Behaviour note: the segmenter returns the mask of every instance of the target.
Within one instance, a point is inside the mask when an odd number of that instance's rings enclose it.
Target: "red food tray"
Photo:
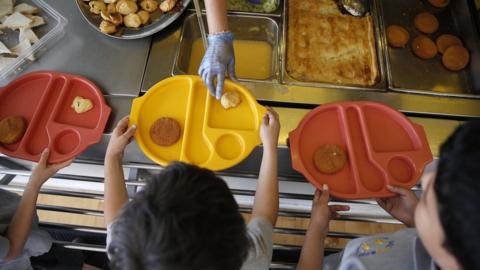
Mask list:
[[[423,127],[412,122],[401,113],[385,105],[371,102],[344,102],[319,106],[306,115],[297,128],[288,134],[293,168],[301,173],[317,188],[321,189],[323,184],[327,184],[332,195],[339,198],[348,199],[377,198],[395,195],[386,189],[387,184],[409,188],[415,185],[422,174],[425,166],[432,161],[432,154]],[[324,174],[316,169],[313,159],[315,151],[324,144],[336,144],[345,150],[348,156],[347,163],[342,170],[334,174]]]
[[[41,152],[47,147],[51,150],[49,158],[49,163],[57,163],[71,159],[79,154],[89,146],[96,143],[100,140],[107,122],[111,109],[106,103],[102,93],[96,85],[85,78],[64,73],[50,72],[33,72],[20,77],[13,81],[4,88],[0,88],[0,119],[10,116],[22,116],[26,119],[28,124],[26,132],[20,141],[15,144],[0,144],[0,152],[12,157],[35,161],[39,160]],[[78,114],[70,107],[76,95],[91,99],[94,108],[82,114]]]

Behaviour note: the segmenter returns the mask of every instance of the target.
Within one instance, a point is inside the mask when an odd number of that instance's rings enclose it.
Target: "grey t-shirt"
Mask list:
[[[266,219],[257,217],[251,220],[247,226],[247,235],[249,239],[250,243],[250,248],[248,256],[241,269],[242,270],[264,270],[269,269],[272,257],[273,249],[273,226],[270,221]]]
[[[273,225],[267,219],[261,218],[253,218],[247,226],[247,236],[250,243],[250,247],[247,258],[242,267],[241,270],[268,270],[270,266],[273,250]],[[107,226],[107,251],[109,245],[111,241],[111,237],[112,227],[116,223],[112,223]]]
[[[383,234],[360,238],[350,241],[342,252],[325,257],[324,264],[324,270],[331,270],[336,269],[345,270],[387,269],[392,270],[401,269],[422,270],[420,269],[434,270],[435,266],[432,259],[426,251],[415,229],[405,229],[395,233],[389,234]]]
[[[38,218],[36,215],[34,218],[31,231],[26,243],[22,254],[18,257],[8,262],[3,260],[8,253],[10,242],[5,236],[6,232],[20,201],[20,196],[11,192],[1,189],[0,190],[0,269],[5,270],[13,269],[17,270],[32,269],[30,263],[30,257],[42,255],[50,250],[52,244],[52,240],[50,236],[47,232],[43,231],[38,228]]]

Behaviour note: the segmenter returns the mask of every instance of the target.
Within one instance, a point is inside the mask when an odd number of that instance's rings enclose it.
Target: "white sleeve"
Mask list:
[[[264,218],[253,218],[247,226],[247,235],[250,243],[250,247],[247,259],[242,267],[242,270],[253,269],[269,269],[272,257],[273,249],[273,226],[270,221]]]
[[[106,228],[107,229],[106,244],[107,256],[110,260],[110,254],[108,252],[109,246],[111,242],[112,238],[112,233],[114,222],[110,223],[109,223]]]

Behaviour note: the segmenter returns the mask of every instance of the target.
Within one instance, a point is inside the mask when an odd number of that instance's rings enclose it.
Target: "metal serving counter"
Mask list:
[[[102,165],[105,152],[111,132],[118,120],[129,113],[132,100],[145,92],[158,81],[170,77],[174,72],[174,65],[182,36],[183,21],[194,12],[190,9],[174,23],[153,37],[132,41],[123,41],[105,37],[89,26],[80,15],[74,1],[52,0],[48,2],[69,19],[65,37],[23,72],[38,70],[57,70],[85,76],[98,84],[104,92],[107,102],[112,108],[112,113],[101,141],[97,144],[92,146],[79,156],[75,162]],[[471,118],[480,117],[480,99],[463,98],[398,92],[389,91],[386,87],[383,91],[368,91],[352,89],[317,87],[282,84],[277,82],[241,81],[262,104],[273,106],[280,114],[282,129],[279,140],[279,177],[281,184],[281,216],[309,218],[308,211],[292,212],[282,208],[288,200],[299,200],[310,201],[314,190],[301,175],[291,168],[289,150],[286,146],[286,140],[289,131],[294,129],[306,113],[316,106],[331,102],[347,100],[367,100],[385,103],[405,113],[411,120],[424,126],[434,156],[438,156],[439,146],[454,129],[464,121]],[[132,169],[127,185],[134,187],[143,185],[142,174],[150,170],[160,170],[161,168],[145,157],[133,141],[127,148],[124,162],[125,166]],[[219,173],[223,176],[238,178],[240,182],[255,181],[262,153],[259,146],[245,161],[230,169]],[[4,173],[4,178],[0,178],[1,184],[7,184],[13,175],[24,174],[28,175],[28,167],[18,165],[18,161],[0,155],[0,175]],[[75,191],[65,192],[42,190],[47,194],[59,194],[64,196],[91,197],[103,200],[103,195],[90,195]],[[367,207],[371,210],[362,213],[378,213],[378,207],[371,201],[348,202],[352,206]],[[270,15],[246,14],[271,18],[278,22],[280,34],[284,26],[280,16],[283,10]],[[379,220],[367,215],[354,214],[343,219],[350,220]],[[278,233],[305,234],[305,230],[277,228]],[[74,247],[101,251],[103,247],[75,245],[71,243],[63,243]],[[252,197],[252,191],[235,189],[233,194]],[[285,46],[285,40],[280,35],[277,49],[281,52]],[[102,179],[88,179],[78,176],[70,178],[94,182],[102,182]],[[352,238],[349,234],[337,235],[332,233],[330,237]],[[80,210],[67,208],[59,211],[76,213]],[[85,214],[101,215],[101,212],[85,211]],[[249,206],[241,208],[246,212],[250,211]],[[382,220],[392,222],[384,215]],[[279,64],[286,59],[279,58]],[[241,16],[245,13],[234,13]]]

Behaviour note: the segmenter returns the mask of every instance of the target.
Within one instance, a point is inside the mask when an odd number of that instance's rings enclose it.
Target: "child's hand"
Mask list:
[[[346,205],[328,205],[329,200],[329,196],[328,185],[323,185],[323,191],[316,190],[312,206],[312,210],[311,219],[310,223],[316,226],[326,234],[328,233],[330,219],[339,218],[341,214],[338,214],[338,211],[346,211],[350,210],[350,207]]]
[[[128,129],[128,116],[126,116],[118,122],[118,123],[111,136],[107,149],[106,154],[106,158],[108,159],[112,158],[121,160],[123,157],[124,150],[128,144],[132,141],[134,134],[137,126],[133,125]]]
[[[29,180],[28,185],[38,190],[39,190],[44,183],[57,172],[61,169],[68,166],[72,163],[73,159],[60,163],[56,164],[48,165],[47,161],[49,156],[50,151],[47,147],[42,153],[39,161],[37,165],[33,168],[32,173]]]
[[[262,120],[260,131],[260,135],[264,148],[276,148],[278,144],[278,140],[280,128],[280,125],[278,113],[271,108],[267,106],[267,111]]]
[[[418,199],[413,191],[400,187],[396,187],[387,185],[387,189],[392,192],[398,194],[394,197],[377,199],[378,206],[380,206],[392,216],[400,221],[406,225],[410,227],[414,227],[414,214],[415,208],[418,202]]]

